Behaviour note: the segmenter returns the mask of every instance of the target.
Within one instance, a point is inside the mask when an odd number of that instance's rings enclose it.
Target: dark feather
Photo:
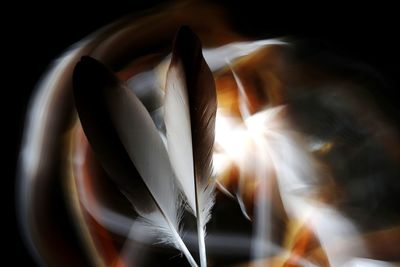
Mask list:
[[[74,100],[83,129],[88,140],[93,150],[106,171],[119,188],[132,198],[140,199],[141,205],[136,208],[143,212],[150,212],[156,209],[154,202],[147,188],[130,158],[117,132],[111,117],[109,109],[107,105],[105,96],[107,90],[112,90],[123,85],[113,73],[105,66],[96,60],[90,57],[82,57],[81,61],[77,63],[73,75]]]

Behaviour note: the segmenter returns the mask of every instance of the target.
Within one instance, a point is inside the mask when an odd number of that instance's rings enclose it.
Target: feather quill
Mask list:
[[[183,210],[179,192],[175,185],[176,180],[168,158],[168,154],[156,128],[149,114],[134,93],[127,88],[109,69],[95,59],[88,57],[83,57],[80,62],[76,65],[73,76],[74,96],[76,106],[81,123],[88,140],[103,166],[113,180],[129,200],[140,217],[139,222],[151,232],[159,236],[159,241],[172,245],[184,254],[192,266],[198,266],[182,240],[179,229],[179,224]]]
[[[214,204],[214,195],[215,181],[211,178],[212,172],[212,159],[215,134],[215,120],[217,105],[215,85],[212,74],[203,57],[200,39],[187,27],[182,27],[178,32],[175,39],[170,67],[167,73],[165,102],[164,106],[165,112],[164,117],[167,135],[168,151],[172,165],[191,210],[197,218],[197,227],[200,256],[200,265],[203,267],[207,266],[205,243],[205,227],[211,216],[211,210]]]

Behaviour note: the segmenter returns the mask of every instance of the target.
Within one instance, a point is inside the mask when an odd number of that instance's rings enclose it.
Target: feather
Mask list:
[[[164,107],[165,113],[164,117],[167,135],[168,152],[170,156],[171,163],[185,195],[190,209],[197,218],[197,226],[201,267],[206,266],[205,233],[205,226],[211,216],[211,210],[214,204],[214,195],[215,181],[211,178],[212,172],[212,158],[215,133],[215,120],[217,105],[215,85],[212,74],[202,55],[201,44],[196,35],[187,27],[182,27],[178,32],[174,44],[173,53],[170,66],[167,74],[165,102]]]
[[[175,185],[175,179],[165,147],[149,114],[134,93],[127,88],[111,71],[95,59],[88,57],[83,57],[80,62],[76,65],[73,76],[74,96],[76,106],[83,129],[93,149],[106,171],[128,199],[140,217],[139,222],[160,237],[160,242],[172,245],[184,254],[192,266],[198,266],[180,237],[179,225],[183,209],[179,193]]]

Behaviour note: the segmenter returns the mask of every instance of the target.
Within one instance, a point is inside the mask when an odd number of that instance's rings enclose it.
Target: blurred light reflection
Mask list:
[[[214,75],[217,88],[218,105],[214,157],[214,173],[219,189],[206,241],[210,266],[333,266],[394,266],[400,262],[400,214],[396,205],[400,191],[399,172],[399,132],[368,92],[369,84],[330,70],[326,63],[313,65],[296,56],[296,43],[281,39],[249,40],[234,32],[224,23],[225,16],[215,16],[203,24],[188,18],[198,7],[180,6],[185,13],[162,27],[163,34],[159,45],[170,42],[177,26],[189,23],[204,42],[204,56]],[[157,36],[136,38],[137,23],[149,24],[152,32],[157,32],[158,16],[143,20],[119,22],[107,27],[74,46],[55,62],[40,83],[27,116],[26,130],[20,156],[19,181],[20,217],[28,244],[42,264],[48,266],[87,266],[87,262],[94,266],[165,266],[166,262],[175,266],[185,266],[186,262],[171,249],[153,244],[154,240],[135,223],[136,214],[124,196],[110,181],[92,151],[82,130],[71,99],[71,71],[81,55],[94,55],[114,69],[146,106],[161,135],[164,139],[163,104],[165,78],[171,55],[163,51],[147,51]],[[184,240],[190,250],[197,253],[197,237],[190,218],[185,218],[186,233]],[[204,5],[199,10],[225,14],[217,7]],[[129,44],[112,54],[118,39]],[[53,246],[55,238],[61,244],[63,252]],[[146,53],[132,56],[131,49]],[[212,34],[208,30],[215,26],[219,25]]]

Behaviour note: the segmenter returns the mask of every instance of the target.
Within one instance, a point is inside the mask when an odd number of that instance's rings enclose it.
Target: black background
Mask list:
[[[7,244],[12,244],[13,263],[9,266],[36,266],[22,244],[16,221],[14,198],[15,170],[27,104],[37,81],[53,59],[69,46],[102,26],[107,24],[124,15],[151,7],[156,1],[134,1],[130,5],[113,2],[90,4],[83,5],[71,2],[57,2],[40,6],[36,1],[34,6],[18,5],[3,10],[3,59],[3,73],[6,87],[2,88],[3,126],[3,133],[9,134],[2,143],[11,150],[6,154],[10,162],[6,162],[6,185],[2,189],[9,198],[4,202],[9,210],[7,220],[11,223],[10,240]],[[398,118],[397,93],[400,84],[399,51],[399,43],[398,39],[400,20],[395,7],[387,6],[366,5],[353,6],[325,3],[319,6],[294,6],[288,2],[279,7],[252,3],[252,1],[219,1],[231,9],[239,19],[235,26],[253,35],[257,35],[261,32],[270,36],[281,36],[288,35],[315,40],[320,46],[339,54],[370,65],[381,74],[388,85],[380,92],[394,108],[394,117]]]

